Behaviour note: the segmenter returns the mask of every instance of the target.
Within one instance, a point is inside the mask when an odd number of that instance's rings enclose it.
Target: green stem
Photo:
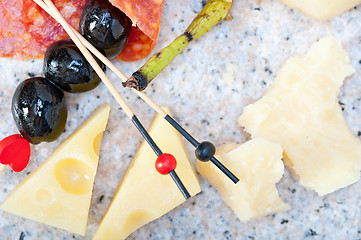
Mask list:
[[[122,85],[125,87],[132,87],[140,91],[144,90],[151,81],[179,54],[186,48],[191,41],[200,38],[214,26],[223,20],[227,15],[232,5],[232,0],[210,0],[192,22],[183,34],[178,37],[169,45],[153,55],[140,69],[133,73],[131,77]]]

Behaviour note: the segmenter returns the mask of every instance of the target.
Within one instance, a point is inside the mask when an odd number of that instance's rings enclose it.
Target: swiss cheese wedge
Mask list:
[[[261,99],[256,102],[245,107],[243,112],[239,119],[239,124],[255,137],[262,137],[280,143],[285,151],[284,162],[299,179],[301,184],[308,189],[313,189],[320,195],[327,194],[358,181],[361,168],[361,143],[350,131],[344,119],[338,100],[338,94],[344,78],[352,74],[355,70],[350,64],[350,59],[337,39],[333,37],[325,37],[315,44],[305,56],[295,57],[288,60],[281,69],[271,87]]]
[[[275,185],[282,177],[284,170],[284,166],[282,162],[282,156],[283,150],[279,144],[259,138],[252,140],[240,145],[226,145],[218,149],[215,157],[220,160],[223,164],[239,178],[239,182],[235,184],[214,165],[210,162],[205,162],[197,161],[197,171],[204,177],[218,190],[226,204],[236,213],[240,220],[244,222],[270,214],[291,209],[289,205],[281,200]]]
[[[37,170],[33,172],[10,193],[0,206],[1,210],[26,218],[40,222],[78,234],[85,235],[88,215],[91,200],[93,184],[97,168],[102,135],[107,123],[110,109],[109,104],[103,104],[68,138],[57,148],[54,152]]]
[[[289,6],[289,7],[294,8],[315,19],[323,20],[339,14],[344,12],[360,4],[361,4],[361,0],[279,0],[282,2]]]
[[[147,223],[160,217],[179,205],[186,200],[175,184],[170,175],[162,175],[157,172],[155,168],[155,162],[157,157],[153,151],[144,140],[140,146],[137,153],[129,167],[93,239],[97,240],[114,239],[119,240],[124,239],[134,231]],[[148,131],[154,140],[163,152],[173,154],[177,161],[177,166],[175,170],[192,197],[201,191],[197,177],[188,160],[180,135],[157,113]],[[169,112],[169,108],[165,109]]]

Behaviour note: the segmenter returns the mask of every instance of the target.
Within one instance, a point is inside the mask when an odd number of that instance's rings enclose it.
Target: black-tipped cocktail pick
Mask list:
[[[200,143],[193,137],[183,128],[170,116],[167,114],[164,118],[180,133],[195,147],[196,147],[195,154],[198,160],[205,162],[210,161],[214,164],[226,175],[236,184],[239,180],[233,173],[224,166],[221,162],[217,160],[214,156],[216,150],[214,146],[211,142],[205,141],[201,143]]]
[[[116,89],[100,67],[93,57],[89,52],[87,48],[95,48],[90,44],[77,32],[67,23],[60,13],[51,0],[32,0],[35,2],[44,10],[62,25],[65,30],[96,72],[114,97],[124,110],[126,114],[131,120],[158,157],[158,158],[163,155],[162,151],[159,148],[128,105]],[[176,174],[173,169],[170,173],[173,179],[185,198],[188,199],[190,196],[184,185]],[[102,61],[106,58],[103,56],[98,58]],[[173,157],[172,155],[168,154]]]
[[[205,141],[200,143],[191,135],[178,123],[160,107],[150,98],[143,92],[139,91],[133,89],[142,99],[158,113],[170,124],[183,136],[196,148],[195,153],[198,160],[205,162],[210,161],[227,176],[230,180],[236,184],[239,180],[233,173],[222,164],[219,160],[214,157],[215,151],[215,147],[211,142]],[[126,77],[119,70],[115,70],[117,76],[121,78]],[[107,63],[104,64],[108,66]]]

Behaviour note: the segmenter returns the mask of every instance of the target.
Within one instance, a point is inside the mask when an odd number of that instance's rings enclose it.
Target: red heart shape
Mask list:
[[[9,165],[15,172],[19,172],[23,170],[27,165],[29,161],[30,157],[30,146],[29,142],[20,135],[19,134],[15,134],[7,137],[0,141],[0,163],[5,165]]]

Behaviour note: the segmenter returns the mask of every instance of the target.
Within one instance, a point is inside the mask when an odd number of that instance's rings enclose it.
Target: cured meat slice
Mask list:
[[[0,57],[12,57],[24,59],[43,57],[46,50],[53,42],[61,39],[68,38],[68,36],[59,24],[31,0],[0,0]],[[124,61],[135,61],[146,57],[153,49],[158,37],[160,21],[164,0],[111,0],[112,4],[121,10],[132,20],[133,26],[129,40],[123,51],[117,58]],[[53,0],[54,4],[60,11],[64,17],[74,28],[78,30],[80,14],[83,7],[87,0]]]
[[[25,59],[32,58],[39,58],[43,56],[48,46],[52,43],[57,40],[63,39],[68,37],[65,32],[58,23],[54,20],[31,0],[24,0],[20,1],[12,0],[0,0],[0,57],[13,57]],[[87,0],[53,0],[54,3],[68,22],[78,30],[80,11]]]
[[[161,17],[162,7],[163,9],[164,0],[110,0],[111,3],[118,8],[123,12],[132,20],[133,24],[137,26],[143,33],[149,37],[154,41],[156,41],[158,36]]]
[[[117,59],[124,61],[134,61],[145,58],[152,51],[155,46],[157,40],[153,40],[144,33],[137,27],[132,27],[132,31],[129,38],[127,43],[124,47],[123,51],[117,56]]]
[[[65,31],[60,24],[59,24],[49,15],[43,10],[32,0],[23,0],[23,4],[22,11],[23,21],[26,31],[34,38],[35,38],[40,45],[48,46],[55,41],[68,37]],[[87,0],[53,0],[53,2],[56,6],[62,15],[74,28],[78,30],[80,16],[80,12],[84,5]]]
[[[0,56],[10,57],[11,56],[27,56],[31,55],[35,56],[37,55],[30,52],[35,53],[41,51],[41,50],[35,40],[31,38],[30,34],[26,32],[24,25],[22,21],[22,1],[6,0],[0,0]]]
[[[111,3],[118,8],[128,16],[131,20],[134,26],[130,37],[127,44],[122,52],[117,58],[124,61],[132,61],[142,59],[146,57],[153,49],[157,41],[159,30],[162,10],[164,4],[164,0],[110,0]]]

